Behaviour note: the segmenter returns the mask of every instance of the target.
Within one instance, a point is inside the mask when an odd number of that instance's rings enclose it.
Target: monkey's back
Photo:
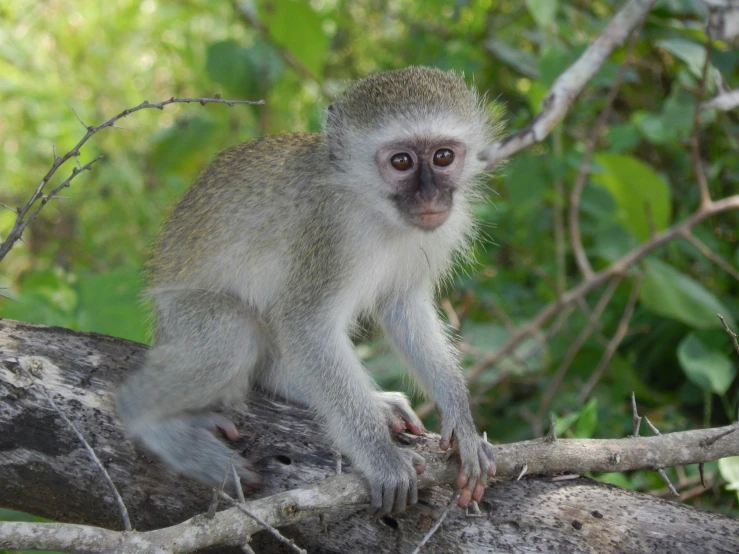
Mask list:
[[[310,207],[301,203],[305,189],[322,185],[326,168],[314,161],[322,159],[329,163],[324,136],[317,134],[295,133],[271,136],[237,145],[219,154],[189,189],[174,209],[160,233],[149,268],[149,277],[152,291],[191,288],[226,290],[245,296],[256,305],[264,304],[266,298],[249,298],[252,290],[260,290],[260,296],[267,296],[269,291],[280,287],[274,276],[285,273],[284,268],[298,225],[286,225],[285,221],[299,222],[310,216]]]

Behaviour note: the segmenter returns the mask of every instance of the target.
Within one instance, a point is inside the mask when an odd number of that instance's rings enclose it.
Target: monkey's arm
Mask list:
[[[424,460],[412,451],[396,447],[392,442],[388,425],[388,406],[380,400],[373,382],[360,363],[344,330],[326,324],[325,311],[322,307],[314,307],[283,320],[277,335],[282,358],[265,378],[267,387],[290,398],[306,403],[315,410],[322,420],[335,446],[351,460],[355,468],[368,479],[371,490],[371,505],[382,513],[401,512],[409,505],[417,501],[416,474],[423,471]]]
[[[483,494],[488,475],[492,476],[495,472],[492,450],[489,444],[478,435],[470,412],[467,389],[454,347],[450,342],[436,313],[429,292],[414,291],[388,299],[382,305],[379,316],[384,329],[413,370],[418,379],[435,400],[440,411],[442,420],[441,448],[445,450],[450,447],[453,434],[460,454],[461,467],[456,486],[464,489],[459,501],[461,505],[466,505],[470,499],[479,500]]]

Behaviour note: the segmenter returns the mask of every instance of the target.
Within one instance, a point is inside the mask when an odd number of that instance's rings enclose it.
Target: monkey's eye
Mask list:
[[[410,155],[406,153],[397,153],[391,157],[390,162],[392,166],[396,169],[400,171],[405,171],[413,167],[413,161]]]
[[[433,163],[438,166],[443,166],[441,167],[449,166],[453,161],[455,157],[454,153],[451,149],[443,148],[438,150],[434,154],[433,159]]]

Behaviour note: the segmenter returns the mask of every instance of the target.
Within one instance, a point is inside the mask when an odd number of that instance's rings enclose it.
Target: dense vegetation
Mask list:
[[[12,300],[0,299],[0,316],[147,341],[147,307],[138,300],[148,248],[169,209],[215,152],[246,139],[286,131],[319,131],[325,107],[344,81],[380,70],[421,63],[460,71],[502,106],[508,130],[521,129],[534,117],[555,78],[590,44],[621,5],[622,0],[467,0],[449,3],[442,0],[273,0],[260,2],[251,15],[230,2],[130,0],[92,3],[17,0],[0,4],[0,201],[10,207],[23,206],[57,155],[67,152],[85,133],[84,125],[97,124],[128,107],[176,96],[222,96],[232,99],[265,99],[264,106],[176,104],[159,110],[143,110],[98,133],[81,151],[81,164],[102,153],[106,158],[51,201],[0,265],[0,285]],[[560,434],[585,437],[622,437],[632,432],[630,394],[634,390],[640,409],[662,432],[726,423],[736,418],[738,356],[716,313],[739,331],[739,209],[718,214],[695,226],[691,236],[678,236],[553,317],[493,365],[480,365],[543,309],[585,278],[567,218],[572,194],[589,142],[596,138],[590,173],[585,175],[577,224],[586,256],[596,272],[692,214],[701,204],[699,171],[691,154],[692,138],[713,200],[739,194],[739,119],[736,113],[702,109],[696,121],[696,104],[717,94],[721,77],[729,89],[739,87],[739,51],[729,43],[706,39],[707,8],[698,0],[659,0],[631,46],[616,51],[547,140],[516,156],[489,179],[489,201],[477,207],[483,233],[476,247],[477,263],[463,268],[440,294],[450,324],[457,327],[467,367],[474,367],[472,389],[477,419],[493,441],[511,442],[546,432],[549,410],[554,411]],[[667,471],[687,501],[737,515],[737,495],[724,489],[726,480],[739,487],[739,457],[705,466],[710,485],[704,493],[693,467]],[[369,332],[357,348],[384,387],[413,389],[379,335]],[[655,472],[601,476],[622,486],[665,494],[665,485]],[[12,211],[0,209],[0,237],[5,238],[16,219]],[[593,134],[602,108],[611,109],[601,138]],[[72,160],[50,184],[61,182],[72,170]],[[592,378],[610,344],[616,349]],[[613,103],[606,98],[615,82],[620,84]]]

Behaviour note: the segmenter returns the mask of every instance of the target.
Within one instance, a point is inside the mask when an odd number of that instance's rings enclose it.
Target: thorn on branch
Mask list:
[[[698,466],[700,477],[701,484],[705,490],[706,487],[707,489],[704,472],[705,466],[706,465],[702,462],[698,464]]]
[[[550,426],[548,434],[545,440],[549,442],[556,442],[557,440],[556,428],[555,415],[553,411],[549,411],[549,418]]]
[[[522,477],[526,474],[528,468],[528,464],[524,464],[517,478],[516,477],[516,481],[520,481]]]
[[[220,492],[219,497],[247,515],[255,521],[276,538],[288,546],[295,551],[301,554],[308,554],[307,551],[297,546],[293,540],[288,538],[283,535],[275,528],[267,523],[262,519],[248,509],[245,505],[238,502],[224,492]]]
[[[642,418],[638,414],[637,406],[635,398],[635,394],[633,391],[631,396],[632,412],[633,430],[632,437],[639,437],[640,429]]]
[[[671,482],[669,478],[663,468],[658,468],[657,471],[660,476],[666,485],[674,496],[679,497],[679,494]]]
[[[702,442],[701,445],[705,448],[713,445],[719,440],[736,431],[736,428],[731,428],[725,430]]]
[[[724,317],[720,314],[716,314],[719,319],[732,340],[735,350],[739,355],[739,339],[736,332],[731,329],[726,322]]]
[[[643,416],[646,423],[651,430],[655,435],[660,436],[661,432],[654,426],[648,418],[647,416]]]

